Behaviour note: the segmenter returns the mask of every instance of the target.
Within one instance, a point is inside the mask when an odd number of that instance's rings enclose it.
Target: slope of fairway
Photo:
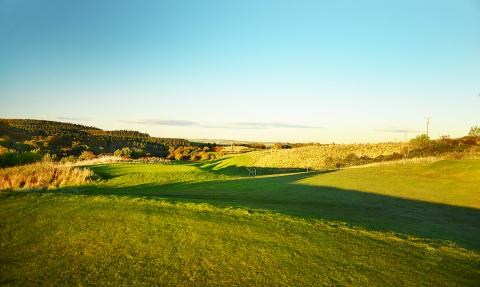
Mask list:
[[[372,230],[397,232],[428,238],[453,241],[462,246],[480,250],[480,174],[480,160],[457,160],[441,161],[429,164],[414,164],[348,169],[330,172],[294,172],[290,169],[257,169],[261,176],[249,177],[246,168],[231,164],[231,159],[227,159],[200,165],[134,165],[124,164],[95,166],[93,170],[102,175],[107,175],[107,180],[101,184],[79,190],[91,194],[104,194],[153,197],[177,201],[198,202],[205,202],[219,206],[236,206],[266,209],[293,215],[339,221]]]
[[[412,239],[402,239],[386,233],[375,233],[343,226],[266,213],[252,213],[245,210],[219,209],[208,205],[170,204],[162,201],[117,197],[42,194],[29,193],[1,194],[0,223],[2,227],[0,256],[1,260],[0,276],[2,284],[19,285],[85,285],[89,284],[126,285],[148,285],[164,283],[170,285],[274,285],[278,286],[307,285],[356,285],[371,286],[400,285],[475,285],[479,280],[480,257],[478,253],[439,243]]]
[[[200,164],[157,165],[153,164],[114,164],[91,166],[103,180],[88,186],[45,192],[0,192],[0,284],[31,285],[141,284],[206,285],[352,285],[375,286],[396,285],[475,286],[480,280],[480,160],[439,161],[431,164],[396,165],[309,173],[292,169],[257,168],[260,176],[250,178],[246,169],[232,157]]]

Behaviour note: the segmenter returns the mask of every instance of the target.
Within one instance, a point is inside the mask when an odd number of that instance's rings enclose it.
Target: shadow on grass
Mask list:
[[[269,177],[246,177],[229,180],[215,180],[199,182],[160,184],[151,183],[126,187],[109,187],[102,185],[87,186],[75,189],[75,194],[94,195],[110,195],[152,198],[186,202],[204,202],[218,206],[232,206],[267,209],[281,213],[305,217],[346,222],[351,225],[377,231],[388,231],[413,235],[419,237],[452,241],[461,246],[472,249],[480,250],[480,210],[472,208],[461,207],[399,198],[354,190],[343,189],[327,186],[314,186],[299,184],[299,180],[322,174],[322,172],[280,174]],[[63,189],[62,192],[69,193],[70,189]],[[234,167],[228,172],[234,172]]]
[[[240,176],[244,177],[251,176],[250,172],[246,166],[241,166],[233,165],[223,166],[219,165],[225,160],[223,159],[218,159],[216,160],[212,160],[205,163],[195,163],[191,165],[194,166],[204,171],[213,173],[226,175],[233,176]],[[308,171],[304,168],[274,168],[258,167],[252,166],[248,167],[255,170],[257,176],[267,175],[282,174],[304,172]],[[329,170],[325,170],[324,172],[332,172]]]

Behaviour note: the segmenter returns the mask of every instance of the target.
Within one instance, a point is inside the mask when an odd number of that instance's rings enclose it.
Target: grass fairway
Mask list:
[[[439,161],[431,164],[385,166],[310,173],[279,169],[258,169],[259,176],[252,178],[242,166],[246,157],[233,158],[202,164],[157,165],[125,164],[99,165],[91,168],[105,180],[89,186],[46,192],[0,192],[0,284],[21,285],[133,284],[214,285],[350,285],[379,286],[392,285],[477,286],[480,281],[480,160]]]

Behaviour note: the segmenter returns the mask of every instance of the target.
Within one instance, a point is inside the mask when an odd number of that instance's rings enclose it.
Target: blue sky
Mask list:
[[[405,129],[409,138],[425,129],[425,116],[431,116],[431,136],[443,135],[462,136],[471,126],[480,124],[480,0],[425,1],[190,1],[66,1],[0,0],[0,117],[49,119],[93,125],[106,129],[136,129],[156,136],[194,138],[220,138],[270,141],[367,142],[405,139]]]

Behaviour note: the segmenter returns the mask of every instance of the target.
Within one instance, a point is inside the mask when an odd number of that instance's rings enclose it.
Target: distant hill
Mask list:
[[[172,147],[185,146],[190,145],[190,141],[184,139],[174,138],[166,138],[152,137],[148,134],[129,130],[118,130],[108,131],[93,127],[76,124],[52,121],[25,119],[0,119],[0,150],[7,151],[27,152],[31,151],[54,154],[60,157],[72,155],[78,155],[85,151],[90,151],[96,154],[105,153],[111,153],[120,148],[128,147],[139,156],[158,156],[165,157],[168,153],[168,148]]]
[[[192,142],[201,143],[214,143],[218,145],[227,145],[236,144],[240,145],[255,144],[260,143],[258,144],[263,144],[267,146],[271,146],[276,142],[269,142],[249,141],[242,140],[222,139],[188,139]]]

